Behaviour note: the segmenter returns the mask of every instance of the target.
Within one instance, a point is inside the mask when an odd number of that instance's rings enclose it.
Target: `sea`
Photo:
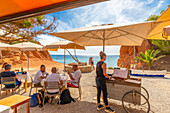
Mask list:
[[[105,62],[107,63],[107,67],[117,67],[117,62],[119,58],[119,55],[107,55],[106,61]],[[95,66],[97,62],[100,61],[100,57],[98,56],[89,56],[81,55],[77,55],[78,60],[81,62],[86,62],[88,65],[89,61],[89,58],[92,57],[93,57],[94,64]],[[64,55],[51,55],[51,56],[55,62],[56,61],[62,63],[64,63],[64,59]],[[70,55],[66,55],[65,58],[66,56],[66,64],[75,62],[75,61]]]

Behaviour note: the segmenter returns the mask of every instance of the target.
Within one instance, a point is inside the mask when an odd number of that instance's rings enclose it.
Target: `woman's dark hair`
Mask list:
[[[100,51],[99,55],[101,56],[103,52],[104,53],[105,52],[101,51]]]
[[[94,58],[92,57],[88,58],[90,59]]]
[[[102,60],[104,56],[105,56],[107,55],[103,52],[104,53],[101,53],[100,57]]]

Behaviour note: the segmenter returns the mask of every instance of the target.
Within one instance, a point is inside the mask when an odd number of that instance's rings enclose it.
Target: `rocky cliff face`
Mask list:
[[[134,54],[134,47],[126,46],[121,46],[120,50],[120,54],[117,65],[120,67],[126,68],[130,68],[130,65],[133,64]],[[166,57],[160,59],[154,63],[151,69],[154,70],[152,69],[157,70],[165,70],[170,71],[170,55],[166,55]],[[136,52],[135,56],[141,56],[139,55],[141,51],[142,52],[144,53],[146,50],[151,49],[151,45],[146,39],[141,46],[135,47],[135,54]],[[150,68],[147,65],[136,60],[135,61],[135,69],[143,69],[147,70]]]
[[[28,61],[28,52],[14,51],[4,51],[3,49],[2,54],[4,58],[4,62],[7,62],[13,65],[16,65],[21,64],[25,61]],[[30,61],[32,59],[46,60],[53,61],[53,60],[50,55],[48,51],[30,51],[29,54]]]
[[[117,65],[120,67],[126,68],[130,68],[130,65],[133,64],[134,54],[134,47],[132,46],[121,46],[120,51],[120,53]],[[151,49],[151,47],[150,43],[146,40],[141,44],[143,45],[135,47],[135,56],[139,56],[140,51],[141,52],[144,52],[149,49]],[[142,68],[142,66],[142,65],[144,65],[139,62],[135,61],[136,67],[138,69]]]

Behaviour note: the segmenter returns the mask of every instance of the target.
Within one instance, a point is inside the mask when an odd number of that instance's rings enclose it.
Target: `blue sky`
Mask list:
[[[50,20],[55,15],[58,19],[58,26],[54,32],[61,31],[77,28],[84,27],[95,25],[108,24],[110,24],[109,23],[121,25],[135,23],[139,22],[143,22],[152,14],[159,14],[160,11],[164,9],[165,10],[167,9],[167,5],[170,4],[170,0],[109,0],[109,1],[91,5],[86,6],[69,10],[54,13],[46,15],[46,18]],[[98,47],[86,47],[86,51],[79,50],[78,49],[77,54],[82,55],[98,55],[99,51],[103,50],[101,46],[96,46]],[[44,45],[48,44],[55,41],[61,40],[62,39],[52,36],[46,35],[42,35],[38,37],[38,40]],[[117,55],[119,54],[120,46],[107,46],[106,49],[106,53],[109,55]],[[63,50],[59,50],[58,52],[49,52],[52,54],[63,54]]]

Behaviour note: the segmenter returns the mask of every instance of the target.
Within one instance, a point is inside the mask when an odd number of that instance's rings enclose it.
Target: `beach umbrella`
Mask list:
[[[48,34],[72,41],[76,43],[80,44],[84,46],[102,46],[103,44],[103,51],[105,51],[105,45],[113,45],[132,46],[140,46],[149,33],[153,28],[156,24],[152,21],[153,22],[147,22],[134,24],[121,26],[115,25],[105,25],[89,27],[82,28],[64,31],[60,32],[50,33]]]
[[[143,40],[145,40],[147,36],[154,27],[158,25],[158,24],[153,21],[149,21],[151,22],[137,23],[128,25],[124,25],[120,26],[121,25],[106,24],[99,26],[95,26],[82,28],[64,31],[60,32],[50,33],[48,34],[72,41],[79,44],[86,46],[103,46],[103,53],[105,50],[105,45],[113,45],[130,46],[134,46],[134,61],[132,62],[135,62],[135,46],[139,46],[142,44]]]
[[[4,50],[11,47],[11,45],[5,43],[1,43],[0,41],[0,50]]]
[[[158,23],[157,27],[156,25],[155,27],[150,33],[147,37],[147,39],[154,39],[161,40],[165,40],[166,37],[168,41],[169,40],[170,40],[170,38],[169,38],[165,35],[169,35],[170,36],[169,31],[168,33],[170,22],[170,6],[156,21],[156,23]]]
[[[30,42],[21,42],[23,43],[14,44],[10,46],[17,48],[21,51],[28,51],[28,72],[29,70],[29,51],[42,51],[43,50],[43,46],[41,45]]]
[[[64,72],[65,70],[65,50],[70,49],[75,49],[73,50],[80,49],[85,50],[85,47],[81,45],[77,44],[73,42],[67,41],[57,41],[59,42],[54,42],[50,44],[46,45],[46,47],[44,47],[50,51],[58,51],[58,49],[64,49]],[[74,60],[78,62],[78,60],[76,56],[76,51],[75,54],[75,58],[73,57],[69,51],[68,51],[70,55],[71,55]]]
[[[1,10],[0,17],[0,22],[1,24],[7,22],[15,21],[16,20],[21,19],[38,16],[39,15],[44,15],[50,13],[66,10],[91,4],[101,2],[106,1],[108,0],[1,0],[0,7],[0,12]]]

